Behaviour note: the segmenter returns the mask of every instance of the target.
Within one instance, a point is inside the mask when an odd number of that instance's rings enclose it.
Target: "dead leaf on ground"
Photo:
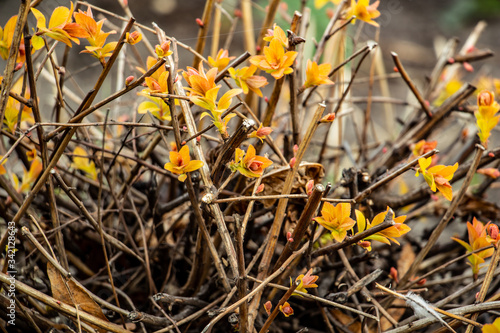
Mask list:
[[[412,248],[411,244],[407,243],[402,246],[402,249],[399,260],[397,262],[398,275],[401,277],[404,276],[411,266],[412,266],[416,256]]]
[[[71,280],[66,281],[58,270],[49,262],[47,265],[47,273],[50,281],[53,299],[54,298],[70,306],[78,306],[79,310],[87,313],[105,321],[108,321],[102,310],[99,306],[82,287]],[[106,333],[106,330],[91,324],[95,329],[102,333]]]
[[[360,333],[362,332],[361,327],[362,329],[361,322],[346,314],[339,310],[333,309],[330,312],[334,318],[348,328],[351,332],[356,333]],[[375,332],[374,330],[368,327],[367,328],[369,333]]]
[[[176,246],[179,236],[183,234],[184,229],[188,226],[190,219],[190,213],[189,215],[190,207],[190,201],[189,201],[182,204],[163,215],[162,220],[164,230],[170,230],[172,227],[172,232],[168,232],[166,238],[162,241],[171,246]]]

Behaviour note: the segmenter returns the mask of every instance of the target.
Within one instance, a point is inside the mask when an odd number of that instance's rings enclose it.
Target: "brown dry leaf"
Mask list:
[[[125,328],[130,331],[134,331],[137,327],[137,324],[133,323],[125,323]]]
[[[158,239],[154,231],[154,227],[153,220],[151,217],[144,225],[144,233],[145,237],[143,238],[142,232],[141,228],[138,228],[134,237],[134,239],[139,247],[144,247],[144,240],[145,238],[148,242],[148,248],[154,248],[158,246]]]
[[[494,168],[482,168],[484,169],[479,169],[476,171],[477,173],[485,175],[491,178],[496,179],[499,177],[500,177],[500,172],[498,169]]]
[[[400,277],[404,276],[414,262],[416,256],[413,250],[411,245],[409,243],[405,243],[402,247],[402,249],[399,260],[398,259],[397,264],[398,276]]]
[[[167,213],[163,215],[162,220],[164,230],[170,230],[172,227],[172,232],[168,232],[167,236],[163,242],[174,247],[177,243],[177,236],[182,233],[184,229],[188,226],[190,219],[190,215],[189,213],[191,209],[190,204],[192,202],[188,201],[173,209]]]
[[[47,265],[47,273],[50,281],[53,299],[54,298],[70,306],[74,306],[77,305],[80,311],[83,311],[105,321],[109,321],[106,317],[99,306],[84,289],[73,281],[69,280],[66,282],[58,270],[49,262]],[[106,330],[91,324],[89,324],[101,333],[105,333]]]
[[[360,333],[362,332],[361,327],[362,329],[361,322],[346,314],[339,310],[333,309],[329,311],[335,319],[347,327],[351,332],[356,333]],[[368,327],[367,328],[369,333],[376,332]]]
[[[405,300],[403,300],[398,298],[393,301],[392,305],[395,307],[397,306],[399,308],[390,308],[387,312],[398,322],[399,320],[404,314],[406,310],[404,307],[406,303]],[[381,330],[384,331],[391,329],[393,327],[391,323],[384,317],[382,317],[380,321]]]
[[[398,276],[400,277],[404,276],[414,262],[416,256],[410,244],[408,243],[403,245],[399,260],[397,262],[397,266]],[[404,306],[406,302],[403,300],[398,298],[393,301],[393,305],[398,307],[396,308],[392,308],[387,311],[397,322],[403,316],[406,310]],[[382,317],[380,322],[382,331],[392,328],[392,324],[384,317]]]
[[[457,211],[461,216],[480,211],[482,216],[484,216],[486,220],[498,220],[500,217],[500,208],[498,204],[478,197],[466,194],[463,199],[460,206]]]

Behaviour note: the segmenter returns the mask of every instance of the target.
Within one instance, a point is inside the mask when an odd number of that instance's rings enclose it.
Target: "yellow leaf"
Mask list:
[[[97,171],[94,162],[85,156],[88,156],[87,152],[82,147],[78,146],[73,150],[73,163],[71,166],[74,168],[84,172],[88,177],[94,180],[97,180]]]

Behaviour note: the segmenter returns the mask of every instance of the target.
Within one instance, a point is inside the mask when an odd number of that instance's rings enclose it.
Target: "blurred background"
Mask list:
[[[455,36],[463,41],[480,19],[489,23],[479,42],[477,47],[488,47],[496,51],[500,46],[500,23],[498,19],[500,15],[500,0],[442,0],[438,1],[428,0],[381,0],[379,7],[381,15],[376,21],[380,24],[380,44],[385,58],[389,58],[389,52],[394,51],[398,53],[405,64],[426,69],[434,65],[435,58],[433,48],[437,38],[449,38]],[[184,43],[192,45],[196,42],[198,27],[195,20],[202,16],[205,0],[128,0],[129,6],[138,22],[150,26],[151,22],[156,22],[169,35]],[[314,0],[308,0],[306,5],[312,8],[313,26],[316,38],[319,39],[327,24],[334,7],[333,3],[329,3],[320,9],[314,8]],[[285,27],[285,18],[293,15],[293,10],[300,8],[301,0],[284,0],[281,4],[277,18],[277,22]],[[12,15],[17,14],[19,0],[0,0],[0,20],[2,27]],[[124,16],[123,11],[117,0],[95,0],[89,3]],[[61,5],[69,6],[69,0],[45,0],[37,7],[48,17],[54,8]],[[239,53],[238,47],[242,48],[243,28],[240,20],[235,32],[230,54]],[[266,0],[252,1],[254,9],[254,19],[261,21],[265,14]],[[239,6],[239,0],[222,0],[222,6],[231,16]],[[231,23],[222,15],[222,31],[228,31]],[[367,26],[363,33],[372,38],[376,29]],[[109,21],[115,24],[120,24],[118,20],[108,17]],[[256,35],[261,25],[256,25]],[[185,59],[187,64],[191,64],[191,59]],[[152,42],[156,42],[153,36],[149,36]],[[0,65],[5,66],[3,60]],[[30,21],[34,23],[33,16]]]

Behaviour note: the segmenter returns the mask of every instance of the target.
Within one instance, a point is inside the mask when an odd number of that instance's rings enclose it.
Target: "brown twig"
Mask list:
[[[392,167],[393,163],[400,159],[409,146],[409,144],[417,141],[425,137],[453,108],[471,95],[476,89],[475,87],[467,83],[462,86],[456,93],[451,96],[440,106],[435,111],[431,119],[425,119],[401,135],[391,149],[387,153],[383,154],[381,160],[378,164],[388,167]]]
[[[340,64],[330,71],[329,75],[328,73],[329,78],[333,79],[333,77],[337,71],[341,69],[343,67],[348,63],[358,56],[365,53],[366,52],[370,49],[370,45],[365,46],[354,53]],[[304,100],[302,104],[305,106],[315,90],[319,87],[315,86],[310,89],[310,90],[307,96]],[[302,94],[305,90],[305,87],[300,87],[297,93],[298,95]],[[338,84],[344,84],[344,82],[338,82]],[[362,79],[358,80],[362,82]],[[346,83],[348,83],[352,81],[351,79],[350,81]]]
[[[413,167],[418,164],[418,160],[421,158],[427,158],[436,154],[440,152],[436,149],[434,149],[405,164],[393,172],[371,185],[366,189],[359,193],[353,200],[357,203],[361,202],[363,200],[377,189],[388,182],[402,174]]]
[[[466,54],[459,54],[452,58],[454,60],[453,63],[456,62],[462,63],[467,62],[471,62],[486,59],[490,57],[494,56],[494,52],[488,49],[484,49],[486,50],[473,50],[473,51]]]
[[[237,280],[238,294],[239,298],[241,299],[245,297],[247,292],[247,284],[245,268],[244,252],[243,239],[243,233],[244,231],[241,219],[237,216],[235,216],[236,225],[236,229],[235,242],[237,252],[238,260],[238,282]],[[239,309],[239,333],[245,333],[247,330],[248,306],[248,302],[243,302]]]
[[[256,42],[259,54],[263,52],[263,50],[265,43],[264,38],[267,33],[267,29],[271,29],[278,7],[280,0],[270,0],[268,6],[267,5],[266,15],[262,24],[262,26],[258,37]],[[249,51],[252,52],[253,50]]]
[[[362,55],[355,69],[352,74],[351,79],[347,87],[343,93],[334,110],[333,114],[337,115],[343,102],[347,96],[358,72],[360,68],[363,61],[366,57],[376,45],[376,43],[370,47],[368,47]],[[324,137],[322,146],[319,154],[318,163],[321,163],[326,147],[327,141],[331,127],[331,125]]]
[[[404,68],[399,58],[397,53],[391,51],[391,55],[396,66],[401,76],[408,86],[418,101],[422,109],[425,113],[429,119],[432,118],[432,113],[430,109],[429,102],[426,102],[413,82]]]
[[[298,117],[298,93],[297,95],[298,80],[296,72],[296,67],[297,67],[294,63],[292,66],[293,71],[290,75],[289,85],[290,91],[290,113],[291,117],[292,129],[293,142],[298,145],[300,141],[300,129]],[[291,25],[288,35],[289,51],[295,51],[296,47],[294,40],[299,28],[302,17],[302,14],[295,10]],[[302,41],[306,41],[303,38]]]
[[[229,68],[235,68],[245,61],[250,57],[250,52],[246,51],[231,62],[220,72],[216,75],[215,82],[219,82],[221,80],[225,77],[227,73]]]
[[[493,247],[493,245],[491,245],[472,251],[473,252],[468,252],[464,254],[447,261],[443,264],[420,276],[416,279],[410,281],[406,284],[407,288],[411,288],[412,287],[420,281],[421,281],[441,270],[455,263],[464,259],[472,254],[478,253],[485,250],[489,249]]]
[[[24,27],[25,26],[30,8],[28,0],[22,0],[19,9],[15,28],[10,45],[10,48],[6,66],[5,66],[0,95],[0,124],[3,125],[6,106],[9,98],[9,92],[12,88],[15,71],[14,70],[16,65],[17,57]],[[0,145],[3,151],[3,141]]]
[[[222,177],[222,173],[224,169],[225,164],[233,157],[235,151],[247,137],[249,132],[253,129],[254,122],[250,120],[245,120],[226,142],[222,145],[218,151],[217,158],[212,168],[211,176],[214,181],[214,186],[219,186]]]
[[[81,201],[76,196],[73,192],[65,183],[61,176],[57,172],[53,174],[59,185],[68,196],[77,206],[96,231],[98,232],[99,226],[97,222]],[[114,246],[120,250],[125,252],[133,256],[141,262],[143,262],[142,258],[131,250],[124,244],[120,241],[107,233],[104,233],[104,236],[109,243]]]
[[[199,28],[197,41],[196,46],[196,52],[200,54],[202,53],[206,42],[206,37],[208,33],[210,23],[212,15],[213,6],[215,1],[213,0],[206,0],[203,15],[201,21],[202,23]],[[193,68],[198,68],[198,65],[201,60],[198,56],[195,56],[193,63]]]
[[[325,191],[325,187],[321,184],[317,184],[314,188],[295,227],[291,236],[292,240],[288,240],[284,248],[274,266],[273,270],[275,270],[290,256],[292,252],[296,250],[300,244],[312,220],[312,218],[315,214],[317,209],[321,202],[321,199]]]
[[[427,100],[431,100],[431,94],[435,89],[439,82],[441,74],[448,62],[448,60],[453,54],[458,44],[458,38],[451,38],[446,44],[441,51],[441,53],[429,77],[430,77],[429,81],[424,91],[424,98]]]
[[[330,20],[325,30],[321,39],[320,40],[316,49],[316,52],[313,59],[316,62],[318,62],[324,50],[326,42],[330,38],[333,33],[332,30],[334,27],[348,1],[347,0],[343,0],[336,8],[336,10],[334,14]]]

